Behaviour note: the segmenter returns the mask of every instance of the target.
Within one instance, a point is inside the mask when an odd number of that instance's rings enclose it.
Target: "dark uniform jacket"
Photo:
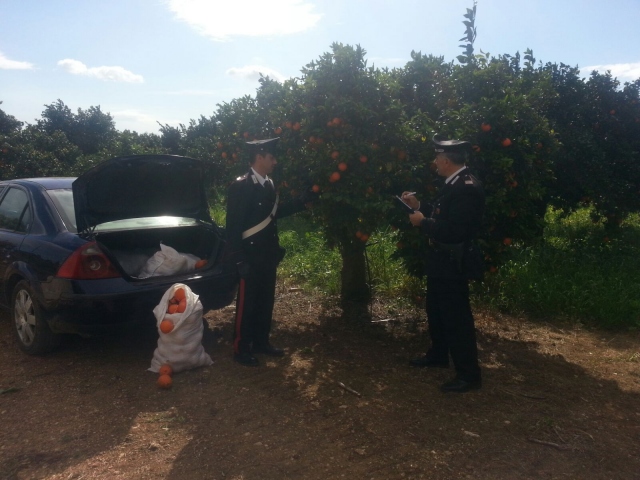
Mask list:
[[[262,186],[251,169],[248,173],[236,179],[228,188],[226,223],[227,244],[226,249],[226,260],[234,265],[243,262],[253,265],[271,266],[276,267],[284,255],[284,250],[279,245],[277,225],[277,219],[296,213],[305,209],[304,204],[300,201],[296,201],[285,204],[279,203],[275,216],[267,226],[257,233],[243,240],[242,233],[260,223],[271,214],[276,198],[275,190],[269,186]]]
[[[439,190],[431,211],[421,205],[421,211],[426,218],[421,222],[421,231],[428,236],[430,245],[427,257],[426,272],[427,276],[434,278],[467,279],[481,279],[484,271],[482,254],[474,241],[480,229],[485,205],[485,196],[481,183],[465,168]]]

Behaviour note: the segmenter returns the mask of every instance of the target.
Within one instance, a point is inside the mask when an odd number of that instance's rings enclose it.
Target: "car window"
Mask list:
[[[0,203],[0,228],[13,231],[15,230],[24,231],[25,226],[21,221],[27,211],[28,221],[29,227],[31,222],[30,217],[30,211],[28,203],[28,196],[24,190],[16,188],[10,188]]]
[[[56,189],[52,190],[47,190],[48,194],[55,206],[63,222],[68,230],[73,233],[77,233],[73,194],[71,189]]]

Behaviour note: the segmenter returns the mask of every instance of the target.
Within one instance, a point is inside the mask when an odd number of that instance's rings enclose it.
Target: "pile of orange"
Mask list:
[[[167,389],[171,388],[172,384],[172,379],[173,369],[169,364],[165,364],[160,367],[159,372],[159,376],[157,382],[159,388]]]
[[[178,313],[183,313],[186,309],[187,304],[186,300],[186,296],[185,292],[183,288],[178,288],[174,293],[173,297],[169,300],[168,304],[167,313],[171,314]]]

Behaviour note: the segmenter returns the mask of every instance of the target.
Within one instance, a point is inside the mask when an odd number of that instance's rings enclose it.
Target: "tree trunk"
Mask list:
[[[358,245],[348,244],[340,247],[342,259],[341,282],[341,300],[344,302],[361,302],[365,303],[369,301],[371,297],[371,292],[367,281],[365,255],[365,250],[364,245]]]

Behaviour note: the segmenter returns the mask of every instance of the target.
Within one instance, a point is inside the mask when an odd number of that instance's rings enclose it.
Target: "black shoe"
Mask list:
[[[472,390],[476,390],[480,389],[482,384],[481,380],[468,381],[458,378],[452,380],[443,384],[442,384],[440,388],[442,392],[450,392],[461,393],[466,392]]]
[[[425,368],[448,368],[449,364],[448,360],[443,361],[441,360],[435,360],[434,358],[427,355],[425,355],[414,359],[409,362],[411,366]]]
[[[250,353],[234,353],[233,359],[236,362],[246,366],[259,366],[259,362],[257,358],[256,358]]]
[[[280,357],[284,356],[284,350],[273,346],[270,343],[265,345],[254,345],[252,349],[252,354],[262,354],[276,357]]]

